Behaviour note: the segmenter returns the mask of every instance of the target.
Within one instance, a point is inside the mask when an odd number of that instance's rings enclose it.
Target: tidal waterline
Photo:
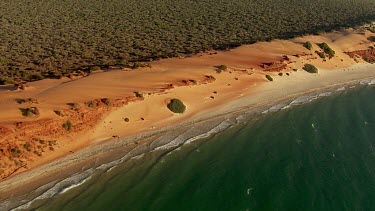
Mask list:
[[[307,104],[264,115],[258,119],[239,124],[206,140],[196,141],[171,152],[165,151],[156,151],[122,164],[109,171],[95,174],[83,184],[45,201],[38,206],[40,210],[218,210],[371,210],[375,208],[375,87],[364,86],[331,95]]]

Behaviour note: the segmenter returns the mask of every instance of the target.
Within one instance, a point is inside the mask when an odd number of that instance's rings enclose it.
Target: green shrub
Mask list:
[[[273,78],[269,75],[264,76],[270,81],[273,81]]]
[[[96,108],[97,106],[96,102],[90,101],[86,103],[87,107],[92,108]]]
[[[318,73],[318,70],[314,65],[310,64],[305,64],[303,68],[304,70],[310,73]]]
[[[143,94],[142,94],[139,92],[134,92],[135,96],[138,98],[143,98]]]
[[[34,107],[29,107],[31,108],[20,108],[19,110],[21,111],[22,115],[28,117],[34,115],[40,115],[40,112],[38,108]]]
[[[38,104],[38,100],[33,98],[27,98],[25,99],[16,99],[17,103],[21,104],[28,103],[34,104]]]
[[[136,69],[144,66],[143,64],[139,62],[135,62],[134,64],[133,62],[132,69]]]
[[[18,157],[21,152],[18,148],[13,148],[12,147],[11,152],[12,157]]]
[[[227,70],[227,66],[225,65],[219,65],[221,66],[217,66],[217,71],[219,74],[222,70],[223,71]]]
[[[101,101],[109,107],[110,106],[112,106],[112,103],[110,99],[106,98],[102,98]]]
[[[12,84],[13,82],[13,80],[9,78],[0,78],[0,85]]]
[[[73,125],[72,124],[69,119],[68,121],[66,121],[63,125],[64,128],[68,131],[70,131],[71,130]]]
[[[22,115],[27,117],[32,115],[31,110],[27,108],[25,109],[21,108],[20,110],[21,110]]]
[[[26,142],[23,146],[29,153],[31,150],[31,146],[30,142]]]
[[[168,105],[167,106],[172,112],[177,113],[182,113],[186,110],[186,106],[183,103],[183,102],[178,99],[172,99]]]
[[[331,58],[335,55],[335,51],[332,49],[330,47],[327,43],[323,42],[323,43],[318,44],[320,48],[324,50],[325,53],[329,55],[330,59]]]
[[[39,151],[35,150],[34,153],[39,156],[42,156],[42,153]]]
[[[308,42],[304,43],[304,47],[308,49],[309,50],[313,49],[312,48],[312,46],[311,42],[307,41]]]
[[[91,71],[96,71],[102,69],[98,66],[93,66],[88,69]]]
[[[318,52],[316,53],[320,56],[318,57],[325,59],[326,57],[325,53],[323,52]]]
[[[365,57],[364,60],[365,61],[372,64],[373,63],[375,63],[375,58],[373,58]]]
[[[45,78],[41,73],[34,73],[36,74],[32,74],[29,79],[32,81],[34,81],[41,80]]]
[[[54,110],[54,113],[59,116],[63,116],[62,112],[59,110]]]

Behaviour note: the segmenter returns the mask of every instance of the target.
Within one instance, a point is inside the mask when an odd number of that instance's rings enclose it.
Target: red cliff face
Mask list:
[[[360,57],[364,60],[368,62],[373,63],[375,62],[375,48],[370,48],[366,50],[359,50],[350,52],[346,52],[346,54],[350,56],[352,58]]]
[[[259,66],[264,69],[263,70],[263,71],[272,72],[280,72],[285,69],[287,68],[287,64],[283,62],[272,62],[270,63],[263,63],[263,64]]]
[[[18,122],[14,123],[14,130],[3,126],[0,127],[0,180],[8,177],[18,170],[23,168],[27,169],[27,164],[41,156],[47,151],[55,151],[59,146],[57,139],[70,133],[82,132],[91,128],[96,125],[107,112],[112,108],[120,107],[134,101],[142,100],[142,98],[130,96],[124,99],[117,99],[113,100],[107,99],[98,99],[79,105],[75,104],[68,110],[64,110],[60,111],[60,115],[52,119],[43,119],[27,122]],[[70,121],[70,126],[66,123]]]
[[[138,93],[132,96],[125,97],[121,99],[110,99],[106,98],[96,99],[81,104],[71,103],[69,108],[63,110],[55,111],[56,116],[48,119],[38,119],[33,121],[15,122],[6,126],[0,126],[0,179],[4,179],[10,176],[20,170],[28,169],[28,164],[42,156],[45,152],[58,150],[60,143],[58,139],[67,135],[86,131],[94,127],[111,109],[121,107],[131,102],[139,101],[144,99],[142,94]],[[162,93],[167,89],[171,89],[178,86],[188,86],[206,83],[210,83],[215,81],[214,76],[202,76],[202,80],[198,81],[189,79],[183,80],[174,84],[168,84],[168,86],[160,89],[157,93],[149,93],[154,94]]]

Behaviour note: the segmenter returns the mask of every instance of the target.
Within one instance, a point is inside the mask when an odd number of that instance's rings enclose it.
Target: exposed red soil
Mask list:
[[[362,58],[364,60],[371,63],[375,62],[375,48],[370,48],[366,50],[360,50],[349,52],[345,52],[352,58],[356,58],[358,56]]]
[[[91,100],[82,104],[74,103],[69,104],[70,108],[62,110],[55,111],[57,117],[53,118],[49,118],[15,122],[6,126],[0,126],[0,179],[4,179],[10,176],[22,168],[28,169],[28,163],[42,156],[47,151],[53,151],[59,148],[59,138],[70,134],[86,131],[94,127],[110,110],[124,106],[131,102],[139,101],[144,99],[143,95],[140,96],[129,96],[122,99],[112,99],[104,98]],[[160,89],[159,92],[149,94],[160,94],[169,89],[180,86],[187,86],[210,83],[216,80],[212,75],[204,75],[201,80],[185,79],[173,84],[167,84],[166,87]],[[67,126],[69,121],[72,126]]]

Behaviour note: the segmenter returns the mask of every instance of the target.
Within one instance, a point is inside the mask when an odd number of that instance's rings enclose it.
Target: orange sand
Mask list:
[[[204,53],[188,58],[174,58],[151,62],[151,67],[142,68],[135,70],[116,70],[97,73],[74,80],[67,79],[55,80],[50,79],[29,83],[26,90],[14,90],[10,87],[0,87],[0,126],[9,131],[0,138],[0,159],[0,176],[6,178],[40,166],[89,146],[103,142],[114,137],[123,137],[157,130],[164,127],[203,118],[207,116],[229,111],[245,105],[253,105],[274,100],[337,83],[341,83],[375,76],[374,66],[366,63],[358,64],[344,52],[366,49],[374,44],[367,40],[371,33],[350,29],[317,36],[307,36],[289,40],[277,40],[270,42],[262,42],[237,48],[229,51]],[[43,155],[37,156],[33,151],[27,152],[22,146],[27,142],[36,139],[57,140],[53,150],[49,150],[48,146],[41,146]],[[336,56],[324,62],[314,51],[322,51],[315,43],[327,42],[336,52]],[[183,114],[174,114],[167,109],[166,105],[171,98],[178,98],[186,104],[188,110]],[[101,105],[97,108],[88,108],[84,103],[104,98],[121,101],[119,105],[108,108]],[[19,109],[34,106],[40,110],[40,116],[23,117]],[[286,65],[283,76],[278,76],[276,72],[267,72],[264,63],[271,63],[275,66]],[[310,74],[300,69],[307,63],[312,63],[320,69],[319,74]],[[15,99],[36,98],[39,104],[18,104]],[[66,131],[61,124],[72,118],[73,128],[72,132]],[[9,150],[17,146],[23,152],[13,159]],[[225,64],[229,69],[217,74],[215,66]],[[39,132],[45,129],[40,127],[44,122],[52,132],[47,135]],[[313,44],[313,49],[309,51],[301,45],[308,40]],[[69,115],[61,117],[55,114],[54,110],[66,111]],[[78,112],[73,111],[69,103],[76,103],[80,107]],[[274,77],[274,82],[269,82],[265,77],[266,73]],[[134,92],[143,93],[144,99],[136,98]],[[16,125],[20,123],[30,125],[21,129]],[[211,74],[216,80],[212,81],[206,80]],[[36,149],[38,142],[34,141],[32,146]],[[17,184],[4,181],[3,185]],[[123,118],[129,118],[130,122],[125,122]],[[182,81],[195,81],[190,84]],[[15,159],[22,163],[16,164]],[[364,61],[358,58],[359,63]],[[290,76],[284,74],[289,72]]]

